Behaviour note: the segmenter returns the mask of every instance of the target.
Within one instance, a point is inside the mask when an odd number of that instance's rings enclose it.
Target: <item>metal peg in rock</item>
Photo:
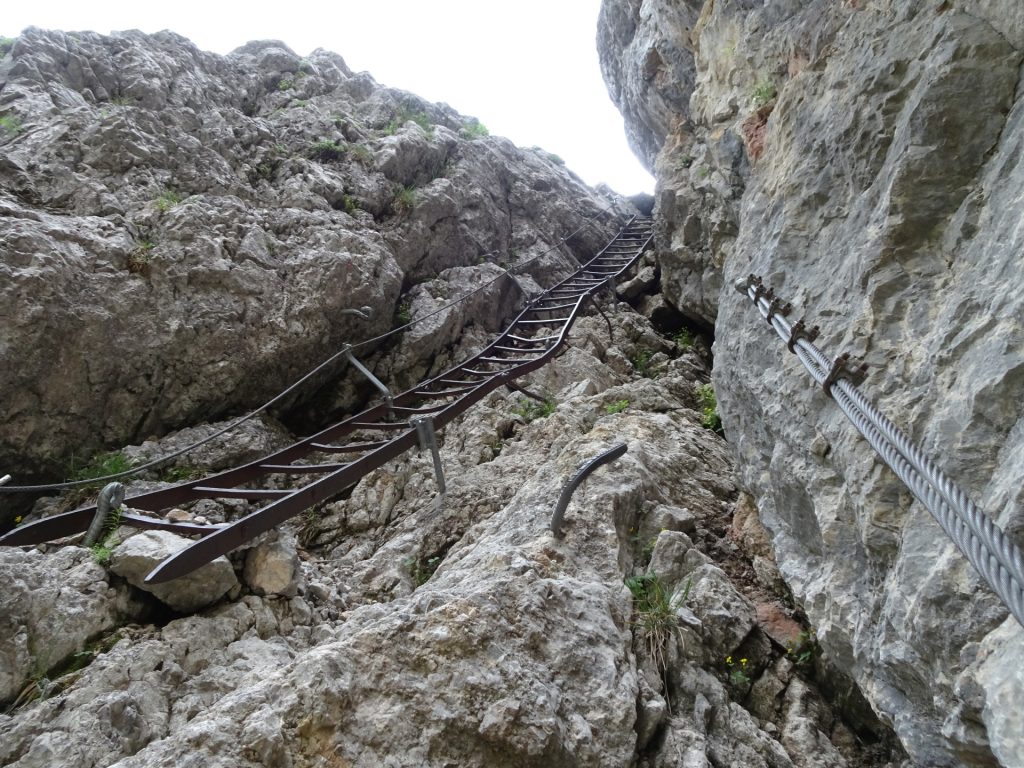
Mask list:
[[[557,538],[561,538],[563,534],[561,529],[564,515],[573,494],[580,484],[592,473],[598,468],[619,458],[627,452],[628,447],[626,443],[622,443],[613,447],[582,464],[576,472],[563,487],[551,519],[551,528],[553,535]]]
[[[106,485],[100,492],[97,503],[96,513],[82,543],[86,547],[91,547],[97,543],[102,535],[112,510],[120,507],[124,500],[125,492],[125,486],[118,482],[113,482]]]

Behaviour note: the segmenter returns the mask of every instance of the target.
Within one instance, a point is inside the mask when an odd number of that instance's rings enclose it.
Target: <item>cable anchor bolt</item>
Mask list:
[[[831,390],[832,386],[840,379],[846,379],[852,382],[854,386],[860,385],[866,377],[868,370],[868,365],[852,359],[849,353],[843,353],[834,360],[826,377],[822,384],[823,389],[829,397],[833,397]]]
[[[791,326],[789,338],[786,343],[789,351],[795,355],[796,351],[795,347],[800,338],[812,343],[820,334],[820,328],[816,325],[808,329],[805,323],[805,318],[801,318]]]
[[[738,278],[734,283],[734,287],[740,294],[749,295],[749,290],[752,286],[756,285],[759,280],[754,274],[750,274],[744,278]]]
[[[780,298],[773,296],[770,300],[768,310],[765,318],[770,326],[773,318],[776,314],[786,317],[792,310],[792,306],[790,302],[783,302]]]
[[[113,511],[121,507],[123,503],[125,494],[125,486],[118,482],[110,482],[100,491],[97,501],[96,511],[82,543],[84,547],[91,547],[98,543],[103,535],[104,530]]]
[[[758,304],[761,297],[767,297],[770,299],[774,296],[774,292],[770,287],[766,287],[763,283],[763,280],[759,277],[752,275],[752,286],[754,290],[754,295],[752,299],[755,305]]]

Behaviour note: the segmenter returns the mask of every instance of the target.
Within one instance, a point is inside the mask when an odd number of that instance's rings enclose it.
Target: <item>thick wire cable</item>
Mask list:
[[[584,223],[543,251],[528,259],[505,269],[499,274],[463,295],[434,310],[380,335],[364,340],[353,345],[347,345],[266,402],[260,406],[206,437],[171,453],[120,472],[94,478],[57,483],[22,486],[0,485],[0,494],[27,493],[74,489],[114,481],[147,471],[188,453],[231,431],[262,413],[292,393],[308,381],[343,357],[349,352],[384,340],[432,317],[468,299],[504,277],[509,277],[515,281],[513,272],[523,268],[562,246],[588,226],[592,226],[599,215],[612,211],[614,203],[610,202],[592,215],[584,216]],[[482,254],[481,258],[505,252],[503,248]]]
[[[829,391],[843,412],[884,461],[929,511],[949,537],[1020,623],[1024,627],[1024,558],[1019,547],[916,445],[859,391],[850,379],[840,378],[830,385]],[[798,338],[794,345],[794,352],[820,386],[826,382],[832,363],[816,345],[806,338]],[[762,316],[768,319],[772,303],[748,284],[743,292],[755,303]],[[784,317],[774,312],[769,320],[772,327],[784,341],[790,341],[792,329]]]

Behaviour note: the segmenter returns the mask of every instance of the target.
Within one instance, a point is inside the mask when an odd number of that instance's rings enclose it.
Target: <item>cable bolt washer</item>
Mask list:
[[[786,317],[792,310],[792,304],[789,302],[784,302],[779,297],[771,296],[767,313],[765,319],[769,325],[772,325],[772,319],[777,314]]]
[[[823,389],[829,397],[833,397],[831,390],[832,386],[840,379],[847,379],[857,386],[863,383],[868,371],[868,365],[852,359],[849,353],[843,353],[834,359],[826,377],[822,384]]]
[[[796,353],[795,347],[800,338],[812,343],[817,339],[820,334],[820,330],[819,326],[815,325],[808,329],[805,323],[805,318],[800,318],[791,326],[789,338],[786,343],[788,350],[792,353]]]

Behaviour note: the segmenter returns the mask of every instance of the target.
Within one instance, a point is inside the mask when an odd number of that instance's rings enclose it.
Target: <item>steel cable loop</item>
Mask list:
[[[1010,540],[994,521],[972,502],[965,492],[950,479],[848,380],[841,378],[830,386],[830,392],[846,416],[865,437],[886,463],[930,512],[947,534],[1024,627],[1024,559],[1019,548]],[[813,343],[804,338],[797,338],[793,350],[818,384],[826,382],[832,363]],[[755,303],[762,317],[769,318],[770,302],[748,285],[744,293]],[[787,343],[791,337],[791,325],[775,313],[769,320],[773,328]]]
[[[527,260],[503,270],[503,272],[465,294],[430,312],[390,331],[352,345],[347,345],[266,402],[257,408],[210,435],[202,439],[171,453],[124,471],[90,479],[57,483],[22,486],[0,485],[0,494],[27,493],[73,489],[122,479],[154,468],[190,452],[231,431],[265,411],[352,350],[383,340],[452,307],[464,301],[504,277],[509,277],[518,284],[511,272],[526,266],[560,247],[586,227],[594,225],[594,220],[600,215],[612,212],[612,202],[591,215],[583,217],[584,223],[550,247]],[[504,252],[497,250],[484,254],[484,256]]]

